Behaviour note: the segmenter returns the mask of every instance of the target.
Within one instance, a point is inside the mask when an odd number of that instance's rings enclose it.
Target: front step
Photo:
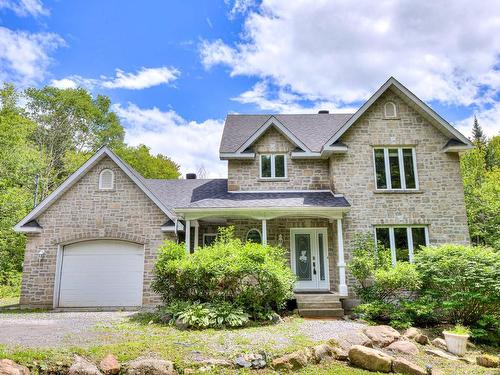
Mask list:
[[[344,311],[338,295],[331,293],[296,293],[295,296],[297,303],[299,314],[304,317],[340,317],[344,316]]]

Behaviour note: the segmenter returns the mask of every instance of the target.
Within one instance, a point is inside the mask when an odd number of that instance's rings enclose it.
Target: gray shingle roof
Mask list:
[[[230,193],[227,189],[227,179],[206,179],[184,180],[162,180],[146,179],[145,182],[149,189],[168,207],[172,209],[179,208],[239,208],[252,207],[259,208],[282,207],[325,207],[329,208],[336,207],[342,208],[351,206],[344,197],[334,197],[332,193],[323,191],[313,192],[264,192]]]
[[[353,114],[285,114],[273,115],[269,114],[255,115],[247,115],[231,114],[226,117],[225,125],[221,140],[220,153],[230,153],[235,152],[272,116],[276,117],[285,127],[309,148],[313,152],[320,152],[322,147],[340,128]]]

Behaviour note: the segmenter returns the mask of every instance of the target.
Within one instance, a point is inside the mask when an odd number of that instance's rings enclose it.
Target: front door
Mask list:
[[[298,279],[295,285],[295,290],[300,291],[329,290],[328,256],[327,233],[327,228],[297,228],[291,230],[291,258],[292,268]]]

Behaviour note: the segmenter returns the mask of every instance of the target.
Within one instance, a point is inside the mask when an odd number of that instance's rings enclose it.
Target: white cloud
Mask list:
[[[264,0],[257,8],[246,11],[244,29],[238,42],[230,45],[220,40],[202,42],[200,50],[202,61],[207,68],[220,64],[228,66],[232,75],[254,76],[268,81],[308,100],[323,100],[338,103],[353,103],[365,99],[392,74],[424,100],[436,100],[444,103],[466,105],[488,100],[499,88],[500,74],[498,70],[500,51],[500,2],[493,0],[476,2],[472,8],[469,1],[461,0],[450,2],[412,2],[359,0],[354,8],[351,1],[314,1]]]
[[[50,84],[52,86],[61,89],[74,89],[78,87],[78,85],[76,81],[69,78],[62,78],[64,79],[56,80],[52,80]]]
[[[227,175],[226,163],[219,160],[218,154],[219,144],[222,133],[223,121],[210,119],[202,122],[188,121],[184,119],[173,110],[163,111],[156,107],[150,108],[141,108],[134,104],[130,103],[126,106],[118,104],[113,105],[113,109],[121,119],[126,129],[126,142],[131,145],[144,144],[151,148],[153,153],[161,153],[168,156],[181,166],[182,175],[189,172],[197,172],[202,165],[205,169],[208,178],[223,177]]]
[[[49,10],[45,8],[40,0],[0,0],[0,9],[9,9],[16,13],[16,15],[23,17],[27,16],[31,16],[35,17],[40,16],[46,16],[50,14]]]
[[[490,137],[493,136],[500,136],[500,103],[497,103],[491,107],[492,108],[480,110],[475,114],[481,127],[486,135]],[[472,137],[472,130],[474,118],[474,115],[471,116],[454,124],[457,129],[461,132],[468,137]]]
[[[254,0],[235,0],[233,4],[229,13],[230,18],[234,18],[238,15],[240,14],[244,14],[250,9],[256,6],[256,1]],[[225,0],[226,4],[230,4],[230,0]]]
[[[142,68],[136,73],[127,73],[119,69],[116,70],[116,74],[114,78],[102,77],[101,85],[106,88],[112,88],[110,89],[118,88],[138,90],[172,82],[177,79],[180,73],[176,68],[162,66],[164,67],[152,68]]]
[[[4,27],[0,27],[0,81],[11,82],[23,86],[33,84],[41,81],[45,78],[46,71],[51,61],[49,53],[61,46],[65,45],[64,40],[56,34],[52,33],[32,33],[21,31],[14,31]]]

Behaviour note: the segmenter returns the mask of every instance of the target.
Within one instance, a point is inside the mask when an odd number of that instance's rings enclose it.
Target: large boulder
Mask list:
[[[481,355],[476,357],[476,363],[481,366],[491,368],[495,368],[499,367],[500,359],[498,356],[496,356],[485,354],[486,355]]]
[[[393,362],[393,372],[408,375],[426,375],[427,371],[421,367],[403,358],[396,358]]]
[[[443,350],[447,350],[447,345],[444,339],[440,338],[435,338],[435,339],[431,341],[431,344],[436,347]]]
[[[420,330],[414,327],[410,327],[404,332],[403,336],[407,338],[412,339],[416,336],[421,333]]]
[[[396,330],[389,326],[383,325],[378,326],[372,326],[365,328],[364,332],[367,337],[372,341],[373,346],[380,347],[385,347],[389,345],[400,337],[400,333]]]
[[[390,356],[378,350],[359,345],[355,345],[350,348],[348,353],[349,359],[352,364],[358,367],[368,370],[372,371],[387,372],[391,372],[392,366],[393,357]]]
[[[29,375],[30,373],[29,369],[26,366],[20,365],[13,361],[9,359],[1,359],[0,362],[0,375]]]
[[[174,369],[173,363],[165,360],[153,358],[141,358],[128,363],[127,374],[130,375],[176,375],[177,373]]]
[[[312,353],[314,360],[316,363],[320,363],[324,361],[331,360],[333,357],[333,353],[332,348],[330,345],[326,344],[322,344],[312,348]]]
[[[430,341],[429,340],[428,336],[427,336],[423,334],[417,334],[414,338],[414,340],[418,343],[422,345],[428,345]]]
[[[68,371],[68,375],[102,375],[101,371],[97,367],[94,363],[91,362],[80,356],[76,355],[73,363]]]
[[[415,355],[418,353],[418,349],[416,345],[413,342],[404,340],[399,340],[394,342],[385,348],[386,349],[394,352],[408,354]]]
[[[110,354],[107,355],[107,356],[102,359],[99,365],[100,368],[102,372],[106,375],[112,375],[119,374],[120,372],[121,366],[117,359],[114,355]]]
[[[309,360],[310,354],[304,351],[300,350],[295,352],[294,352],[275,359],[272,362],[272,367],[276,370],[296,370],[307,366]]]

